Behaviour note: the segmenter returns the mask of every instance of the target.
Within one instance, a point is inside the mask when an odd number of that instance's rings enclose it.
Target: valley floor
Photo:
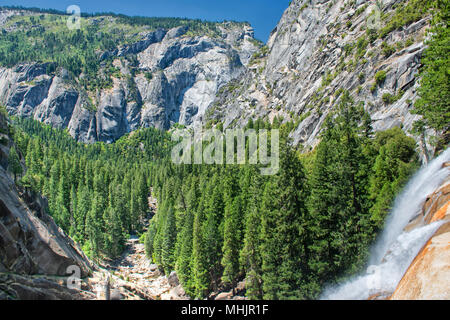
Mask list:
[[[94,272],[94,277],[87,279],[87,284],[90,289],[95,292],[96,298],[102,300],[107,299],[107,285],[109,281],[109,299],[116,300],[179,300],[188,299],[185,294],[175,275],[167,277],[159,271],[158,266],[154,264],[146,257],[144,244],[140,243],[138,237],[132,237],[126,242],[126,247],[122,255],[118,258],[108,263],[101,264],[98,271]],[[155,197],[149,196],[148,201],[150,211],[155,214],[157,210],[157,201]],[[148,221],[145,221],[144,225],[148,225]],[[153,188],[150,193],[153,194]]]
[[[180,286],[175,286],[176,283],[169,284],[169,280],[166,276],[162,275],[155,264],[151,264],[150,260],[146,257],[144,244],[139,243],[139,239],[128,239],[127,246],[122,256],[100,270],[89,281],[94,284],[98,299],[105,299],[106,276],[110,275],[110,299],[125,299],[138,300],[142,299],[149,300],[175,300],[184,299],[183,291]]]

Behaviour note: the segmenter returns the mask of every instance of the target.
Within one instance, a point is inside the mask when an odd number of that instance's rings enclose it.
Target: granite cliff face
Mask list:
[[[67,268],[71,266],[79,267],[81,277],[86,277],[92,273],[93,266],[75,243],[55,224],[53,220],[46,212],[46,200],[34,193],[17,187],[8,171],[8,157],[12,142],[7,133],[8,131],[5,117],[0,113],[0,130],[1,134],[0,153],[0,299],[83,299],[82,293],[69,289],[54,279],[68,277]]]
[[[388,32],[383,37],[379,36],[391,19],[395,17],[397,8],[409,4],[408,0],[389,0],[379,1],[380,7],[374,1],[362,0],[353,1],[341,0],[293,0],[271,35],[266,47],[252,60],[248,71],[237,80],[222,90],[209,113],[209,119],[214,123],[223,122],[224,127],[242,126],[251,118],[264,118],[272,120],[275,116],[294,121],[296,128],[292,135],[295,145],[316,146],[321,126],[328,113],[332,111],[342,90],[348,90],[356,103],[363,104],[372,117],[374,130],[385,130],[399,125],[408,131],[416,117],[409,112],[417,97],[416,90],[418,85],[416,77],[424,47],[423,41],[429,20],[427,13],[413,22]],[[379,34],[371,39],[371,34]]]
[[[160,29],[142,34],[140,40],[132,44],[122,45],[113,50],[99,53],[98,63],[103,67],[106,59],[113,60],[114,67],[121,70],[112,77],[113,83],[111,87],[90,92],[81,87],[77,78],[73,78],[66,70],[60,68],[55,72],[48,74],[46,63],[31,63],[21,64],[11,68],[0,68],[0,104],[5,105],[9,114],[33,118],[58,128],[67,128],[70,134],[77,140],[89,143],[97,141],[112,142],[127,133],[142,127],[154,127],[167,130],[176,123],[183,125],[194,125],[201,122],[206,111],[212,103],[219,89],[230,81],[245,72],[247,64],[254,52],[259,49],[260,43],[253,38],[253,30],[249,25],[226,22],[216,25],[220,36],[200,35],[191,35],[188,25],[170,29]],[[2,13],[2,21],[13,15],[10,10]]]
[[[99,53],[99,63],[112,58],[121,75],[114,75],[112,88],[88,92],[83,91],[64,69],[47,76],[45,64],[24,64],[8,69],[0,69],[0,103],[5,105],[10,114],[31,117],[56,127],[67,128],[71,135],[81,142],[113,141],[128,132],[149,126],[166,129],[177,123],[188,126],[223,123],[224,128],[244,126],[249,119],[282,117],[286,121],[295,121],[295,129],[292,135],[294,143],[312,147],[316,145],[323,121],[336,104],[342,90],[348,90],[356,102],[363,104],[372,117],[374,130],[384,130],[398,125],[409,131],[417,118],[409,112],[417,96],[417,75],[424,46],[425,32],[429,24],[429,15],[424,13],[396,28],[386,30],[389,21],[396,18],[398,9],[408,5],[413,0],[385,0],[376,2],[365,0],[293,0],[263,48],[254,40],[252,28],[247,24],[219,23],[220,36],[193,36],[185,26],[169,29],[159,29],[143,34],[137,42]],[[15,12],[4,11],[1,16],[3,23]],[[127,59],[130,55],[137,56],[134,60]]]

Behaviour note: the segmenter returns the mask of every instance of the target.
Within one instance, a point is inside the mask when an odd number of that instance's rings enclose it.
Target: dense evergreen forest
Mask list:
[[[414,140],[408,137],[398,128],[375,134],[371,131],[370,119],[361,107],[355,106],[349,95],[345,92],[335,117],[330,116],[322,136],[322,141],[314,153],[302,156],[288,145],[285,127],[281,126],[284,138],[281,143],[280,170],[277,175],[266,177],[260,175],[257,166],[167,166],[162,169],[165,183],[156,183],[160,207],[157,214],[152,220],[146,238],[147,254],[168,273],[175,268],[186,291],[190,296],[202,298],[222,285],[233,286],[238,280],[247,279],[247,296],[254,299],[306,299],[317,298],[323,284],[353,273],[361,267],[367,256],[367,249],[380,229],[395,195],[418,166]],[[257,122],[248,126],[258,129],[271,127],[269,123]]]
[[[398,128],[373,134],[369,115],[344,92],[334,116],[328,118],[319,146],[311,154],[303,154],[290,146],[287,136],[291,126],[275,121],[271,124],[262,120],[252,121],[246,127],[256,129],[281,129],[280,173],[273,176],[261,176],[257,165],[173,165],[169,158],[172,142],[169,134],[153,129],[143,129],[124,137],[113,144],[84,145],[74,142],[66,132],[53,129],[32,120],[14,119],[18,157],[24,157],[27,169],[18,183],[25,187],[33,188],[48,197],[50,213],[58,224],[94,258],[102,259],[119,255],[129,234],[142,234],[145,221],[149,214],[148,201],[151,186],[160,206],[144,237],[148,256],[167,273],[176,270],[187,293],[192,297],[203,297],[223,286],[231,287],[241,280],[247,278],[247,294],[250,298],[279,299],[307,299],[317,297],[324,283],[337,280],[358,270],[367,258],[367,249],[380,229],[395,195],[418,166],[415,141]]]
[[[123,251],[125,240],[132,234],[139,234],[142,230],[149,212],[148,203],[151,185],[157,170],[158,164],[170,150],[170,138],[167,133],[153,129],[147,129],[133,133],[133,137],[124,137],[111,146],[100,143],[93,145],[77,144],[65,131],[55,130],[36,121],[18,118],[14,120],[15,126],[14,135],[17,147],[25,162],[27,170],[18,183],[24,187],[32,188],[48,197],[50,213],[60,227],[76,241],[82,245],[84,251],[93,258],[117,257]]]

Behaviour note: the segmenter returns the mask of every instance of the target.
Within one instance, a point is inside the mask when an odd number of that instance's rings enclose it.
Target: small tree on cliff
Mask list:
[[[20,163],[20,160],[16,150],[14,146],[10,149],[9,158],[9,169],[14,175],[14,181],[17,181],[17,176],[22,174],[23,173],[23,169]]]

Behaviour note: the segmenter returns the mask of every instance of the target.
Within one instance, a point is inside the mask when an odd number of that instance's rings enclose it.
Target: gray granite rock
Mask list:
[[[57,70],[56,74],[47,74],[47,64],[34,63],[22,64],[9,69],[0,67],[0,104],[5,105],[9,114],[32,118],[59,128],[67,128],[70,134],[79,141],[89,143],[97,141],[112,142],[129,132],[142,127],[155,127],[161,129],[168,129],[175,123],[190,125],[201,122],[220,88],[243,73],[250,58],[259,48],[260,44],[254,39],[253,29],[247,25],[223,23],[218,27],[222,37],[200,36],[185,36],[189,30],[186,26],[167,30],[159,29],[143,35],[141,41],[99,54],[99,63],[106,59],[112,59],[121,72],[121,76],[113,79],[113,87],[87,93],[66,70]],[[131,55],[137,56],[138,63],[131,79],[130,65],[126,58]]]

